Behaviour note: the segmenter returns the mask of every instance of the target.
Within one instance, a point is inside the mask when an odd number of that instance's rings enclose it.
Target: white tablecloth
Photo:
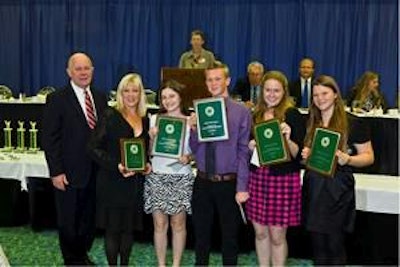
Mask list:
[[[356,206],[357,210],[367,211],[380,213],[395,214],[400,214],[400,207],[399,203],[400,199],[400,177],[396,176],[390,176],[367,174],[354,174],[356,181]]]
[[[43,151],[40,151],[35,154],[21,153],[0,153],[0,178],[15,179],[20,181],[22,190],[27,190],[27,177],[36,177],[47,178],[49,177],[49,173],[47,165]]]
[[[392,119],[400,119],[400,110],[398,109],[388,109],[387,113],[384,114],[378,113],[375,111],[368,112],[364,113],[360,113],[350,112],[350,108],[346,108],[347,112],[357,117],[368,118],[373,118]],[[299,108],[299,112],[302,114],[308,114],[308,108]]]
[[[354,174],[356,181],[356,206],[357,210],[380,213],[395,214],[400,214],[400,207],[399,203],[400,199],[400,177],[396,176],[387,176],[375,174],[362,174],[356,173]],[[0,153],[0,178],[15,179],[20,181],[22,190],[27,190],[27,177],[49,178],[49,174],[43,151],[40,151],[36,154]]]

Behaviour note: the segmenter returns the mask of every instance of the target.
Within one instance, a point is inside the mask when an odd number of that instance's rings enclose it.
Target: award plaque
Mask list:
[[[311,148],[311,152],[306,164],[307,168],[314,171],[327,176],[332,177],[335,171],[337,161],[337,157],[335,155],[337,149],[339,145],[341,135],[340,133],[323,128],[317,128],[314,134],[313,140]]]
[[[186,127],[186,119],[166,116],[157,116],[156,126],[158,127],[158,133],[155,137],[152,149],[152,155],[155,155],[167,157],[178,158],[182,155],[183,151],[184,142]]]
[[[224,98],[220,97],[214,97],[212,98],[207,98],[196,100],[194,100],[194,105],[195,111],[197,115],[197,128],[199,141],[204,142],[225,140],[229,139],[228,128],[227,123],[225,103]]]
[[[259,161],[261,165],[268,165],[286,162],[290,160],[290,155],[288,151],[286,140],[283,135],[280,129],[280,123],[278,119],[273,119],[259,123],[254,126],[254,134],[256,142],[257,150],[259,157]]]
[[[146,161],[145,144],[142,138],[132,138],[130,139],[120,139],[121,160],[123,164],[128,171],[141,171],[145,170]]]

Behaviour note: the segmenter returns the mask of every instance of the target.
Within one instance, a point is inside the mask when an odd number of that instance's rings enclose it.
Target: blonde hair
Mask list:
[[[314,79],[312,83],[313,87],[319,85],[327,87],[331,89],[337,96],[335,99],[334,110],[329,122],[328,127],[330,129],[341,133],[342,135],[341,141],[339,146],[344,150],[346,149],[348,134],[348,122],[343,100],[341,96],[340,90],[336,82],[332,76],[322,75]],[[314,101],[312,101],[309,108],[309,116],[306,135],[304,145],[310,147],[311,147],[311,144],[316,127],[322,127],[322,117],[321,112],[318,108],[314,103]]]
[[[282,72],[278,71],[267,71],[261,81],[261,87],[260,94],[258,98],[256,107],[254,115],[254,119],[255,123],[264,121],[264,113],[269,109],[270,109],[267,105],[264,100],[264,90],[263,88],[267,80],[272,79],[278,81],[282,85],[284,93],[282,99],[278,105],[274,109],[274,117],[284,122],[286,110],[294,106],[294,103],[292,99],[289,95],[288,86],[288,81],[286,77]]]
[[[205,69],[205,74],[206,78],[207,76],[208,71],[218,69],[223,69],[224,74],[227,79],[228,77],[229,79],[230,75],[229,67],[225,64],[219,61],[215,61],[215,62]]]
[[[125,108],[122,98],[122,91],[130,84],[131,84],[138,87],[140,91],[140,97],[137,109],[137,112],[140,117],[144,117],[145,116],[147,111],[146,104],[146,98],[144,88],[141,77],[139,74],[135,73],[129,73],[124,76],[121,80],[118,85],[116,96],[116,103],[117,101],[116,108],[117,110],[122,113]]]

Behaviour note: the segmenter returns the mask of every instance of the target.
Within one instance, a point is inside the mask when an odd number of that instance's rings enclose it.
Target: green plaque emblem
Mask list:
[[[122,162],[127,170],[132,171],[144,171],[146,162],[145,151],[145,145],[143,139],[139,138],[134,138],[132,139],[121,139],[120,142],[121,158]]]
[[[275,164],[288,161],[290,160],[290,156],[288,152],[286,140],[283,135],[280,129],[280,123],[278,119],[273,119],[263,122],[259,123],[254,126],[254,134],[256,142],[257,147],[257,151],[259,155],[259,160],[261,165],[268,165]]]
[[[224,98],[220,97],[215,97],[211,98],[207,98],[194,101],[194,105],[195,111],[197,115],[197,126],[199,141],[207,142],[208,141],[215,141],[226,140],[229,138],[227,122],[226,113],[225,103]]]
[[[314,134],[311,150],[311,153],[307,161],[306,166],[309,169],[330,177],[332,177],[335,171],[337,162],[336,152],[338,148],[340,140],[341,135],[340,133],[323,128],[317,128]]]
[[[158,128],[158,134],[156,135],[152,149],[152,155],[164,156],[167,157],[178,158],[182,155],[183,151],[184,142],[186,127],[186,119],[166,116],[157,116],[156,124]]]

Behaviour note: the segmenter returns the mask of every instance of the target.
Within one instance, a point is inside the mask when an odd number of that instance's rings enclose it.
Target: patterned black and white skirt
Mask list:
[[[189,214],[192,214],[191,203],[194,180],[194,177],[192,173],[186,174],[161,174],[153,172],[146,176],[144,190],[144,211],[148,214],[152,213],[157,210],[169,215],[174,215],[184,211]]]

